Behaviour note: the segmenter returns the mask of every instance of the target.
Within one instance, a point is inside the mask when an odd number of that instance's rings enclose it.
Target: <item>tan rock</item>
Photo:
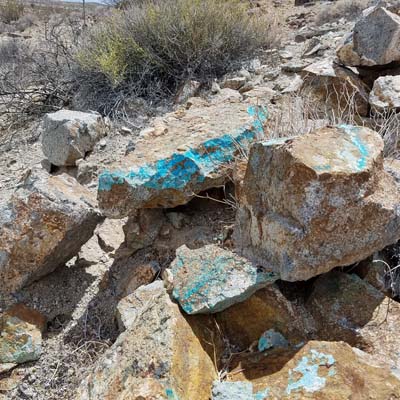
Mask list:
[[[387,112],[391,110],[395,110],[400,108],[400,76],[388,76],[379,77],[376,81],[375,79],[374,85],[369,97],[369,101],[373,110],[375,110],[383,112]]]
[[[82,384],[76,396],[77,400],[112,400],[140,399],[138,393],[144,393],[142,398],[150,399],[209,400],[213,381],[217,376],[213,361],[213,353],[212,340],[210,336],[214,326],[209,318],[204,316],[183,317],[177,305],[172,303],[161,281],[157,281],[150,285],[139,288],[136,292],[138,304],[137,315],[129,327],[103,356],[94,371]]]
[[[350,265],[397,241],[400,236],[399,190],[393,178],[383,170],[383,142],[378,134],[366,128],[340,126],[320,129],[306,135],[289,139],[278,139],[256,144],[252,147],[242,190],[241,206],[237,218],[236,241],[243,254],[257,263],[274,270],[286,281],[305,280],[339,266]]]

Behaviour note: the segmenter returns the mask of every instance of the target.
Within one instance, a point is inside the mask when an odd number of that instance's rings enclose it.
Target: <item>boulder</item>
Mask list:
[[[237,365],[228,375],[228,379],[237,382],[243,382],[250,381],[253,385],[253,392],[254,400],[282,400],[305,399],[332,400],[364,399],[385,400],[398,398],[400,391],[400,380],[387,368],[378,366],[369,355],[342,342],[328,342],[310,341],[301,348],[294,351],[281,350],[281,353],[269,354],[263,353],[242,355]]]
[[[335,127],[323,128],[299,137],[278,139],[257,143],[251,149],[248,165],[241,190],[240,206],[237,216],[236,243],[243,254],[254,262],[274,270],[285,281],[305,280],[328,271],[338,266],[346,266],[362,260],[398,240],[400,236],[400,222],[399,189],[392,176],[383,170],[383,141],[377,133],[366,128],[342,125]]]
[[[187,314],[210,313],[216,313],[248,298],[259,289],[274,282],[277,278],[276,274],[270,272],[263,268],[258,268],[246,260],[229,251],[214,245],[208,245],[199,249],[191,250],[184,245],[177,249],[175,259],[168,270],[168,275],[172,289],[172,295]]]
[[[313,316],[317,326],[319,337],[323,340],[342,340],[352,345],[359,347],[373,355],[375,359],[383,364],[388,364],[392,369],[400,374],[400,355],[398,351],[400,344],[400,340],[397,333],[400,322],[400,304],[391,300],[364,280],[353,274],[333,271],[318,278],[314,284],[314,288],[307,302],[306,307]]]
[[[319,103],[325,106],[320,110],[322,118],[333,109],[336,116],[340,113],[353,113],[357,116],[368,116],[368,88],[362,81],[357,74],[350,70],[336,64],[330,59],[325,59],[310,65],[303,69],[302,76],[304,81],[303,90],[307,92],[311,92],[312,95]]]
[[[39,169],[30,171],[7,204],[0,209],[0,279],[2,283],[0,293],[10,293],[51,272],[76,255],[83,244],[89,240],[101,218],[95,208],[96,202],[91,193],[68,175],[49,176],[45,171]]]
[[[370,104],[373,110],[384,112],[400,109],[400,76],[383,76],[375,80],[372,91],[370,94],[369,99]]]
[[[54,113],[45,114],[42,136],[42,145],[43,153],[51,163],[57,166],[75,166],[77,160],[84,158],[87,153],[92,150],[96,142],[106,134],[106,125],[99,113],[86,113],[77,111],[61,110]]]
[[[79,400],[124,400],[129,398],[133,400],[146,399],[210,400],[213,381],[218,377],[211,356],[215,348],[206,342],[212,343],[210,336],[214,326],[207,316],[194,316],[186,318],[181,314],[178,306],[171,301],[161,281],[157,281],[152,284],[140,288],[135,292],[137,299],[136,315],[125,332],[120,335],[116,341],[100,360],[92,374],[83,381],[75,398]]]
[[[355,66],[383,66],[391,63],[400,61],[400,49],[398,45],[400,38],[400,17],[383,7],[379,6],[370,8],[364,12],[362,17],[354,26],[352,35],[348,36],[342,46],[339,47],[337,54],[340,60],[344,65]]]
[[[118,163],[111,166],[99,176],[98,200],[105,215],[115,218],[120,218],[135,213],[137,209],[148,208],[170,208],[186,203],[201,191],[224,184],[228,179],[232,163],[252,141],[263,135],[263,124],[266,118],[266,111],[263,107],[249,103],[242,103],[237,99],[219,101],[213,104],[203,101],[186,108],[181,108],[154,122],[153,127],[145,130],[136,145],[135,151],[131,152]]]
[[[42,333],[45,328],[45,319],[40,313],[21,304],[19,304],[0,315],[0,364],[18,364],[37,360],[41,356],[42,350]]]

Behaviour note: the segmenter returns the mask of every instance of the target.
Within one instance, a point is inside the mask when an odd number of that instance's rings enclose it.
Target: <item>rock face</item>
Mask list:
[[[262,268],[258,268],[242,258],[231,252],[214,245],[209,245],[199,249],[191,250],[185,246],[177,248],[176,257],[169,270],[170,274],[173,298],[178,301],[185,312],[189,314],[208,313],[213,313],[221,311],[236,303],[246,300],[256,291],[277,280],[277,275]]]
[[[213,395],[212,400],[233,400],[231,399],[240,400],[253,400],[253,388],[251,382],[230,382],[227,381],[223,382],[215,382],[212,393]]]
[[[134,400],[147,399],[209,400],[213,383],[217,376],[212,359],[205,349],[212,351],[212,346],[207,344],[212,327],[210,320],[203,316],[184,318],[176,304],[172,303],[161,281],[157,281],[150,285],[139,288],[136,292],[138,306],[136,310],[137,316],[128,328],[104,355],[93,373],[82,384],[76,397],[77,400],[124,400],[128,398]]]
[[[116,218],[123,217],[135,213],[137,209],[146,208],[174,207],[188,202],[196,193],[225,183],[231,170],[230,165],[241,152],[240,148],[247,148],[250,142],[263,135],[263,123],[266,118],[266,109],[250,103],[240,103],[238,99],[214,104],[193,105],[188,109],[182,109],[167,115],[161,120],[156,120],[153,127],[145,131],[137,144],[135,151],[127,155],[122,161],[100,175],[98,197],[100,206],[105,215]]]
[[[376,7],[370,9],[364,13],[363,17],[355,24],[352,37],[348,37],[345,43],[338,50],[338,57],[343,64],[353,66],[381,66],[400,61],[400,49],[398,45],[400,38],[400,17],[393,13],[382,7]]]
[[[337,112],[351,112],[350,108],[354,108],[354,113],[358,116],[366,116],[368,113],[368,89],[356,73],[350,70],[337,65],[330,59],[319,61],[304,68],[302,73],[304,82],[303,89],[311,90],[313,96],[321,104],[325,105],[325,108],[320,111],[324,117],[331,107]]]
[[[397,332],[400,321],[400,304],[391,300],[382,293],[356,275],[333,271],[328,274],[318,277],[307,303],[307,308],[318,325],[319,335],[323,340],[342,340],[352,345],[356,345],[373,354],[375,358],[383,364],[388,364],[395,371],[400,372],[400,355],[398,351],[400,344]]]
[[[372,92],[370,94],[369,101],[373,109],[379,111],[384,111],[395,110],[400,108],[400,76],[382,76],[375,80]]]
[[[47,114],[44,119],[44,127],[42,135],[42,145],[43,153],[51,163],[57,166],[75,166],[76,161],[85,157],[86,153],[92,150],[96,142],[106,134],[106,126],[100,114],[94,113],[88,113],[66,110],[61,110],[54,113]]]
[[[45,319],[41,314],[22,305],[17,305],[0,316],[0,363],[8,363],[17,364],[37,360],[40,356],[42,352],[42,332],[44,329]]]
[[[369,129],[342,125],[337,127],[323,128],[303,136],[290,139],[285,138],[259,143],[253,146],[250,153],[248,166],[241,191],[242,195],[236,232],[237,244],[245,255],[259,264],[273,268],[283,279],[288,281],[305,280],[339,266],[350,265],[399,240],[400,227],[399,190],[391,176],[384,171],[382,155],[383,143],[379,135]]]
[[[20,188],[18,188],[7,205],[0,210],[0,279],[2,283],[0,293],[8,293],[16,291],[25,285],[51,272],[77,254],[81,246],[88,241],[101,218],[95,209],[95,200],[92,195],[72,178],[66,175],[51,176],[42,170],[33,170]]]
[[[342,342],[324,342],[310,341],[303,347],[284,361],[283,357],[264,357],[264,365],[253,364],[248,361],[242,362],[228,377],[235,381],[244,381],[248,380],[252,382],[254,399],[269,400],[310,399],[327,400],[370,399],[378,400],[397,399],[400,392],[400,381],[389,369],[377,367],[367,354]]]

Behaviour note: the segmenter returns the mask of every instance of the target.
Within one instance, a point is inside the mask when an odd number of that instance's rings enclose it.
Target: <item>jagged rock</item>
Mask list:
[[[280,332],[293,344],[297,344],[308,339],[316,330],[315,324],[311,316],[304,306],[295,302],[291,302],[283,295],[274,283],[258,291],[245,301],[237,304],[215,315],[216,320],[224,333],[227,335],[231,344],[241,351],[250,348],[253,344],[258,342],[261,336],[267,331],[272,329]]]
[[[172,288],[172,297],[179,302],[185,312],[189,314],[208,313],[220,312],[236,303],[244,301],[259,289],[272,283],[278,279],[277,275],[265,269],[256,267],[244,259],[229,251],[214,245],[209,245],[199,249],[191,250],[184,245],[177,249],[176,256],[169,269],[170,284]]]
[[[352,108],[357,116],[366,116],[368,113],[368,88],[354,72],[349,69],[337,65],[330,59],[326,59],[312,64],[303,69],[302,75],[304,82],[303,88],[309,90],[312,94],[320,103],[325,105],[321,111],[323,116],[333,108],[336,112],[349,112]]]
[[[319,329],[319,336],[324,340],[342,340],[352,345],[356,345],[373,354],[382,364],[387,363],[395,371],[400,372],[400,355],[398,351],[400,344],[400,340],[397,333],[400,322],[400,304],[391,300],[378,290],[354,274],[348,274],[334,271],[318,278],[314,285],[314,289],[307,302],[307,308],[313,316]]]
[[[42,332],[45,327],[45,318],[39,313],[21,304],[15,306],[0,316],[0,363],[18,364],[39,359],[42,352]]]
[[[61,110],[54,113],[50,113],[45,115],[42,136],[42,148],[44,154],[53,165],[60,166],[74,166],[77,160],[84,158],[87,152],[91,151],[98,140],[106,134],[106,125],[99,113],[86,113],[77,111]]]
[[[0,279],[2,283],[0,292],[7,293],[14,292],[29,283],[51,272],[76,255],[83,244],[88,241],[101,218],[95,208],[95,199],[89,191],[83,187],[72,178],[64,174],[57,176],[50,176],[45,171],[38,169],[30,171],[25,180],[15,192],[10,200],[0,211]]]
[[[342,342],[326,342],[310,341],[300,349],[289,351],[281,350],[281,352],[270,355],[266,353],[247,354],[243,355],[236,368],[228,374],[228,379],[241,382],[250,381],[253,385],[254,400],[270,400],[314,399],[323,400],[347,400],[352,398],[382,400],[396,399],[400,392],[400,381],[389,369],[378,366],[369,355]]]
[[[385,294],[390,295],[390,281],[389,264],[383,252],[378,252],[374,254],[374,255],[358,264],[354,272],[364,280],[378,290]]]
[[[238,382],[218,381],[214,383],[212,391],[212,400],[254,400],[253,395],[253,385],[249,382]]]
[[[340,60],[344,65],[357,66],[381,66],[400,61],[400,50],[398,44],[400,40],[400,17],[393,13],[382,7],[373,7],[364,12],[362,18],[355,24],[352,35],[347,37],[344,44],[338,50],[337,54]]]
[[[235,90],[239,90],[242,86],[244,86],[247,81],[246,77],[241,77],[243,76],[239,77],[228,78],[222,82],[221,87],[223,88],[227,88]]]
[[[263,134],[263,123],[266,118],[266,110],[259,106],[234,100],[220,103],[193,106],[188,109],[181,108],[174,113],[166,115],[162,120],[154,123],[159,127],[148,130],[137,143],[135,151],[129,154],[118,164],[111,167],[100,175],[98,197],[100,206],[106,215],[119,218],[135,213],[137,209],[146,208],[174,207],[188,202],[196,193],[223,184],[228,178],[231,163],[240,153],[240,147],[245,148],[258,137]],[[221,124],[221,115],[225,116]]]
[[[79,400],[91,400],[160,399],[209,400],[213,383],[217,375],[212,359],[213,346],[207,343],[211,341],[210,336],[214,326],[207,316],[194,316],[186,318],[181,314],[178,305],[172,302],[161,281],[157,281],[150,285],[139,288],[136,292],[138,306],[135,310],[136,316],[126,331],[119,336],[117,340],[99,361],[94,371],[82,384],[75,398]]]
[[[289,342],[287,340],[281,333],[276,331],[273,329],[269,329],[269,330],[263,333],[258,342],[258,351],[262,352],[268,350],[272,348],[286,348],[289,346]]]
[[[369,101],[373,109],[379,111],[386,111],[395,110],[400,108],[400,76],[383,76],[375,80],[373,88],[370,94]]]
[[[286,281],[305,280],[339,266],[346,266],[362,260],[399,239],[400,229],[399,189],[392,177],[383,170],[383,141],[377,133],[366,128],[341,125],[337,127],[323,128],[303,136],[290,139],[284,138],[258,143],[252,147],[242,189],[241,206],[238,213],[236,234],[237,244],[245,256],[257,263],[271,268]]]
[[[127,224],[127,219],[120,219],[116,220],[110,219],[106,219],[96,228],[95,233],[98,238],[99,244],[102,249],[108,253],[115,253],[125,241],[125,236],[123,228]]]

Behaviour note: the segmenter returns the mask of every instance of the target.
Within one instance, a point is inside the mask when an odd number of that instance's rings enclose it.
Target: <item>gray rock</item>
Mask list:
[[[369,101],[372,109],[383,112],[394,110],[400,108],[400,76],[382,76],[377,79],[374,83],[374,85],[369,97]]]
[[[47,114],[44,119],[42,138],[42,148],[44,154],[53,165],[60,166],[74,166],[77,160],[84,158],[87,153],[92,150],[96,142],[106,134],[106,125],[99,113],[86,113],[75,111],[65,110],[61,110],[54,113]]]
[[[192,251],[184,245],[177,249],[177,257],[172,263],[169,269],[170,282],[173,298],[178,301],[185,312],[189,314],[208,313],[213,313],[221,311],[237,303],[245,300],[258,290],[272,283],[278,279],[277,275],[262,268],[257,268],[246,260],[229,251],[214,245],[209,245]]]
[[[212,395],[213,395],[212,400],[254,400],[253,393],[253,386],[251,382],[246,382],[240,381],[236,382],[222,381],[216,381],[213,386]]]

